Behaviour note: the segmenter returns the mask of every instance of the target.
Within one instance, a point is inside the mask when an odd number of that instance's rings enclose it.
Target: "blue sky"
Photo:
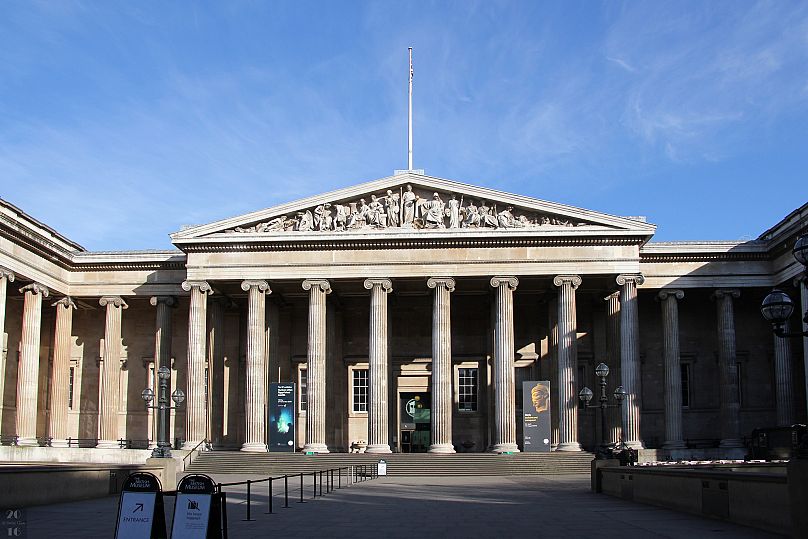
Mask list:
[[[407,46],[415,47],[415,166],[432,175],[619,215],[645,215],[658,226],[656,241],[754,238],[808,199],[808,2],[569,2],[405,2],[71,2],[6,1],[0,4],[0,195],[91,250],[170,248],[168,234],[187,224],[201,224],[388,175],[406,166]]]

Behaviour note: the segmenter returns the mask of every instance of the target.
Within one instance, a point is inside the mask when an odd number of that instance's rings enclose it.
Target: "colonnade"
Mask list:
[[[640,432],[641,401],[637,286],[643,284],[642,274],[617,276],[618,292],[607,297],[608,356],[615,380],[619,380],[627,394],[622,411],[622,438],[632,448],[644,447]],[[493,345],[494,423],[492,450],[496,452],[517,452],[515,403],[513,294],[520,283],[515,276],[494,276],[490,280],[494,298]],[[432,412],[430,453],[454,453],[452,437],[453,386],[451,339],[451,295],[456,286],[453,277],[434,276],[425,283],[433,296],[432,331]],[[190,293],[185,448],[192,448],[207,437],[207,412],[204,399],[206,385],[205,364],[221,330],[222,313],[212,315],[212,328],[207,327],[208,297],[214,290],[207,281],[184,281],[181,288]],[[369,292],[369,352],[368,453],[391,452],[388,398],[389,369],[387,297],[395,284],[388,278],[368,278],[363,285]],[[576,383],[577,350],[576,291],[583,281],[579,275],[557,275],[552,281],[557,290],[557,339],[558,451],[580,451],[578,436]],[[262,280],[244,280],[240,288],[248,293],[245,418],[246,425],[243,451],[266,451],[266,295],[271,294],[270,284]],[[308,380],[305,451],[326,453],[326,296],[332,291],[328,279],[306,279],[301,287],[309,293],[307,354]],[[19,445],[36,445],[37,391],[42,305],[51,292],[38,282],[21,287],[24,299],[17,391],[16,429]],[[741,448],[737,361],[733,301],[741,296],[738,289],[716,289],[712,295],[716,308],[721,400],[720,417],[721,447]],[[119,296],[102,296],[98,302],[106,311],[100,382],[99,448],[118,448],[118,416],[122,313],[129,305]],[[664,375],[665,449],[684,449],[682,413],[678,303],[686,298],[683,290],[662,288],[656,295],[662,310]],[[77,304],[69,296],[52,303],[56,310],[49,431],[53,446],[65,446],[67,436],[67,395],[73,315]],[[795,417],[790,343],[784,339],[774,339],[777,422],[781,425],[790,425]],[[168,366],[170,356],[171,310],[177,299],[169,296],[154,296],[150,301],[156,308],[154,356],[155,366]],[[5,326],[7,285],[15,280],[16,274],[0,266],[0,336]],[[614,420],[606,437],[616,442],[621,434]],[[803,310],[808,299],[805,287],[801,285]],[[214,422],[222,420],[222,411],[213,409]],[[0,353],[0,373],[5,372],[5,357]],[[0,396],[3,391],[4,377],[0,375]]]

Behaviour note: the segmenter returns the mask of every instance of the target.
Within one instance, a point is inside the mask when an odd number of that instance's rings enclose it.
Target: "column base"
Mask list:
[[[120,449],[120,442],[116,440],[98,440],[96,447],[98,449]]]
[[[501,444],[496,444],[491,448],[491,452],[500,454],[505,453],[516,453],[520,452],[520,451],[516,443],[499,443]]]
[[[741,440],[736,438],[730,438],[726,439],[722,439],[719,445],[719,448],[743,448],[745,447]]]
[[[644,443],[640,440],[633,440],[629,441],[624,442],[627,447],[631,449],[639,450],[641,449],[645,449]]]
[[[184,441],[181,447],[181,450],[192,450],[196,448],[197,449],[201,448],[202,446],[197,447],[200,443],[203,440],[193,440],[189,441]]]
[[[56,448],[65,448],[69,447],[69,445],[67,439],[61,439],[53,438],[51,441],[50,446]]]
[[[240,451],[245,452],[267,452],[268,450],[267,445],[263,443],[244,443],[240,449]]]
[[[389,444],[371,444],[366,447],[365,453],[370,453],[385,454],[392,453]]]
[[[15,445],[22,446],[39,446],[38,441],[36,437],[24,437],[20,436],[17,440],[17,444]]]
[[[428,453],[445,454],[451,454],[456,452],[452,444],[446,443],[441,444],[433,444],[428,448]]]
[[[306,443],[303,448],[303,452],[325,453],[329,453],[329,450],[326,444],[322,443]]]
[[[671,450],[686,449],[687,447],[685,443],[681,440],[675,440],[671,441],[667,441],[663,444],[662,449],[667,450]]]
[[[561,452],[573,452],[577,451],[579,452],[583,450],[579,442],[566,442],[564,443],[559,443],[555,450]]]

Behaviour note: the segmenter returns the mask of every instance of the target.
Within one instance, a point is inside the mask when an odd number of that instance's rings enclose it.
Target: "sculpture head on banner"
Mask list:
[[[548,388],[544,385],[538,382],[531,390],[531,396],[532,402],[537,413],[540,413],[548,410],[548,406],[550,397]]]

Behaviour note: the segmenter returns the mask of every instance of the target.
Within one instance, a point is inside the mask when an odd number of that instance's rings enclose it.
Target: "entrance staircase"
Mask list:
[[[186,469],[186,473],[220,474],[227,473],[269,476],[290,475],[353,465],[372,465],[383,457],[387,463],[387,475],[394,476],[500,476],[525,475],[590,474],[590,462],[594,457],[592,453],[584,452],[521,453],[510,455],[499,455],[487,453],[469,453],[444,455],[419,453],[409,454],[358,454],[336,453],[312,455],[297,453],[251,453],[232,451],[212,451],[200,453]]]

